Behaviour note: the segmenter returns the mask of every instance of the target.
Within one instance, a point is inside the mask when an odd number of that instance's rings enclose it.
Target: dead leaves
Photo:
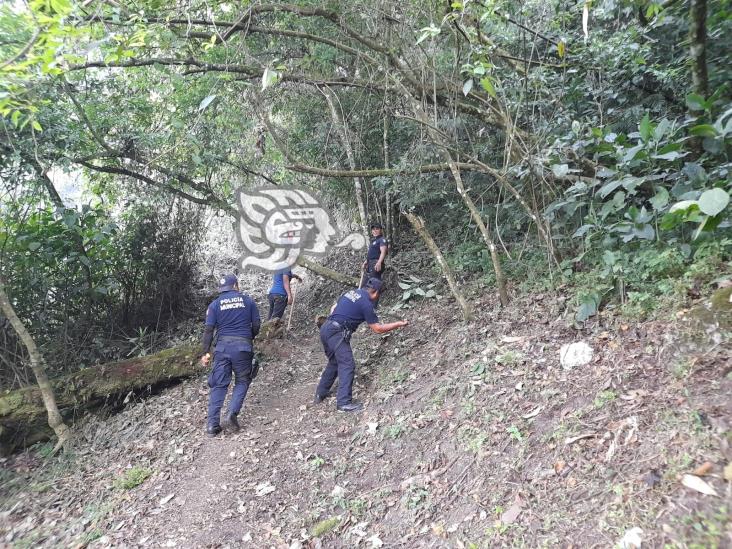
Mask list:
[[[684,474],[682,478],[682,484],[687,487],[700,493],[707,495],[716,496],[718,495],[714,488],[707,483],[707,482],[696,476],[688,474]]]

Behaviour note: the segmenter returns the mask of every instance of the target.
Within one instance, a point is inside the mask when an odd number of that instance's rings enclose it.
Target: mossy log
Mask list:
[[[119,407],[130,392],[134,395],[151,394],[188,377],[198,374],[204,369],[198,360],[199,346],[179,346],[148,356],[83,369],[70,375],[51,380],[59,409],[66,419],[78,417],[80,412]],[[0,395],[0,456],[49,438],[54,434],[48,424],[48,418],[38,386],[30,386]]]

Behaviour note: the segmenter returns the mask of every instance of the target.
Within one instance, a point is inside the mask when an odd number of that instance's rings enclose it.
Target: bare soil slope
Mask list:
[[[242,418],[242,433],[211,439],[204,436],[207,389],[203,376],[146,401],[134,402],[113,418],[85,418],[75,454],[48,459],[33,450],[4,461],[0,542],[9,546],[298,547],[611,547],[622,538],[641,537],[644,547],[723,547],[732,544],[730,480],[730,425],[732,414],[729,348],[681,319],[633,324],[605,317],[582,332],[568,326],[562,295],[546,294],[518,300],[502,312],[492,298],[475,296],[479,317],[473,324],[461,324],[444,301],[430,301],[405,313],[412,325],[382,338],[361,331],[352,338],[359,366],[355,394],[367,407],[358,415],[336,414],[333,399],[314,406],[311,399],[324,360],[314,326],[304,326],[270,348],[271,358],[249,392]],[[582,340],[595,349],[591,363],[569,371],[559,364],[560,345]]]

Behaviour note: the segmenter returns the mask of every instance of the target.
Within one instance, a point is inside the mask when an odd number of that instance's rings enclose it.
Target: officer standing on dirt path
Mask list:
[[[381,224],[377,222],[372,222],[370,228],[372,237],[367,252],[367,258],[362,265],[362,269],[366,274],[364,282],[372,278],[376,278],[381,279],[383,275],[385,265],[384,263],[388,248],[387,242],[383,235],[383,229]],[[363,282],[360,287],[364,287]]]
[[[273,284],[268,293],[269,309],[267,321],[272,320],[274,318],[281,319],[287,306],[293,304],[293,296],[291,288],[291,283],[293,279],[302,281],[302,278],[297,275],[293,274],[291,270],[285,270],[277,272],[273,276]]]
[[[350,336],[364,320],[374,332],[380,335],[409,324],[405,320],[385,324],[381,324],[375,312],[373,303],[377,300],[382,286],[382,281],[377,278],[370,278],[364,288],[352,290],[341,296],[331,311],[330,315],[320,328],[320,338],[325,353],[328,358],[328,363],[321,376],[316,392],[314,402],[319,404],[328,396],[335,379],[339,378],[337,397],[337,410],[344,412],[358,412],[364,407],[360,403],[352,401],[352,390],[355,368],[355,364],[350,343]]]
[[[209,436],[215,436],[221,432],[220,414],[232,376],[232,370],[235,377],[234,386],[228,412],[224,421],[224,427],[234,432],[239,431],[237,416],[241,409],[251,381],[253,350],[253,339],[259,332],[261,325],[260,316],[255,302],[247,295],[240,292],[237,278],[233,273],[222,277],[219,281],[219,295],[207,308],[203,341],[203,355],[201,361],[204,366],[208,365],[211,356],[209,351],[213,337],[214,328],[217,328],[217,340],[214,352],[214,365],[208,377],[210,392],[208,410],[207,432]]]

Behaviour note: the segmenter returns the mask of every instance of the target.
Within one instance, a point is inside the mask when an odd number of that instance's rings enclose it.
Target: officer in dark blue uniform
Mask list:
[[[385,324],[381,324],[375,312],[373,303],[377,300],[382,286],[382,281],[377,278],[370,278],[363,289],[354,289],[341,296],[331,311],[330,315],[320,328],[321,343],[328,359],[328,364],[321,376],[315,395],[315,403],[321,403],[327,396],[337,376],[339,380],[337,399],[337,410],[345,412],[356,412],[362,410],[362,404],[352,401],[352,388],[355,369],[355,364],[350,343],[350,336],[364,320],[374,333],[382,334],[407,325],[408,321],[399,321]]]
[[[256,304],[249,296],[240,292],[236,275],[226,275],[220,279],[219,290],[220,294],[209,306],[207,310],[203,340],[203,353],[202,362],[204,366],[208,365],[214,328],[217,328],[217,340],[214,352],[214,365],[208,377],[210,392],[208,408],[207,434],[214,436],[221,432],[220,414],[232,376],[232,370],[235,377],[234,386],[228,412],[224,421],[224,427],[235,432],[239,430],[237,416],[242,406],[251,381],[253,350],[253,339],[258,333],[261,326],[260,316]]]
[[[385,263],[384,264],[388,249],[387,241],[383,236],[383,229],[381,224],[377,222],[372,222],[370,228],[372,237],[368,248],[366,261],[364,261],[362,268],[365,273],[364,282],[374,278],[381,279],[384,271]],[[364,287],[363,282],[360,287]]]

